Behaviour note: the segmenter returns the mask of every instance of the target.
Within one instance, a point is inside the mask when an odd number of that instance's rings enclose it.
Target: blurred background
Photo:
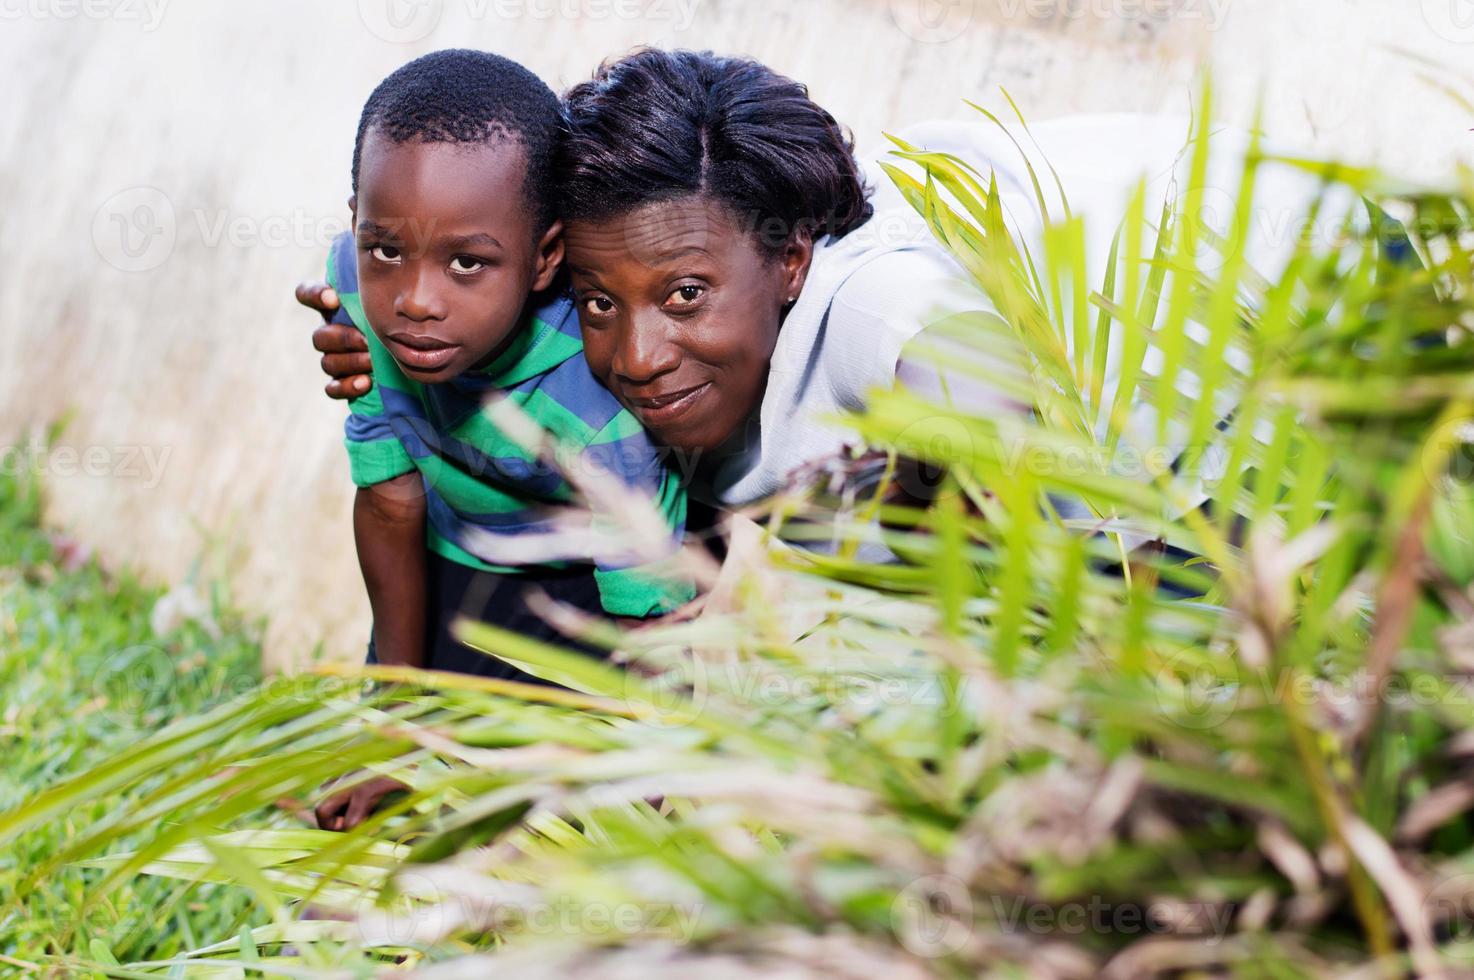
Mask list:
[[[326,400],[309,336],[315,318],[292,300],[295,282],[319,275],[328,243],[345,225],[352,143],[360,104],[379,79],[405,60],[441,46],[484,47],[520,60],[560,90],[585,78],[600,60],[644,44],[749,54],[798,79],[870,148],[884,131],[926,118],[968,116],[965,98],[998,108],[1005,87],[1031,121],[1074,112],[1187,111],[1197,75],[1211,65],[1220,120],[1248,126],[1260,105],[1265,130],[1276,138],[1416,179],[1448,174],[1453,163],[1474,161],[1469,74],[1474,71],[1474,0],[317,0],[0,0],[0,58],[13,67],[0,95],[0,219],[6,247],[0,294],[0,466],[34,468],[49,490],[48,516],[109,563],[133,566],[167,584],[223,573],[239,605],[268,617],[267,660],[272,666],[360,654],[369,627],[349,529],[350,484],[340,440],[344,406]],[[33,451],[38,427],[67,422],[48,453]]]

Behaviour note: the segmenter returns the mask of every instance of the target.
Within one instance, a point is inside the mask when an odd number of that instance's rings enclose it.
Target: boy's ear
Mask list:
[[[351,194],[347,200],[347,204],[350,211],[350,231],[356,229],[356,194]]]
[[[563,236],[563,224],[560,220],[554,222],[543,235],[538,243],[534,282],[532,286],[532,291],[542,291],[550,286],[562,265],[565,252]]]

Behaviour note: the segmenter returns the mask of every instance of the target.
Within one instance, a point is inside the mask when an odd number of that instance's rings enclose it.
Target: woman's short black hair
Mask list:
[[[551,173],[555,148],[561,133],[561,106],[553,90],[533,73],[514,61],[488,52],[466,49],[443,49],[412,60],[392,73],[377,86],[363,108],[356,137],[352,167],[353,190],[356,194],[365,134],[371,129],[398,144],[411,141],[477,143],[498,139],[515,141],[524,147],[527,163],[526,194],[541,233],[557,217]]]
[[[806,87],[753,60],[703,52],[644,49],[602,65],[591,80],[574,87],[564,98],[567,133],[559,149],[555,171],[565,219],[603,220],[625,214],[652,203],[700,192],[721,202],[747,227],[764,250],[778,252],[794,233],[807,228],[813,237],[842,236],[865,222],[873,213],[850,135],[825,110],[810,99]]]

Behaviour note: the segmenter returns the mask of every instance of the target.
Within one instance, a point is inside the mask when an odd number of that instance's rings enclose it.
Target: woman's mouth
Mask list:
[[[656,428],[670,425],[688,413],[710,389],[711,381],[699,385],[648,396],[630,398],[630,404],[640,419],[647,427]]]
[[[403,333],[396,333],[383,338],[395,359],[406,368],[426,372],[434,372],[442,369],[453,360],[461,349],[461,345],[426,336]]]

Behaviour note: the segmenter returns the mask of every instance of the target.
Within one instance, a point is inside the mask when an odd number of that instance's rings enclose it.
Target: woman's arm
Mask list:
[[[416,471],[357,491],[354,508],[354,529],[359,561],[374,618],[373,636],[379,663],[424,668],[427,612],[426,506],[421,478]]]
[[[320,368],[332,379],[325,388],[329,397],[337,399],[356,398],[368,392],[372,386],[371,373],[372,367],[366,341],[354,326],[331,322],[340,307],[339,295],[326,283],[318,280],[300,283],[295,291],[298,303],[320,313],[325,321],[315,329],[312,336],[314,348],[323,354]]]

